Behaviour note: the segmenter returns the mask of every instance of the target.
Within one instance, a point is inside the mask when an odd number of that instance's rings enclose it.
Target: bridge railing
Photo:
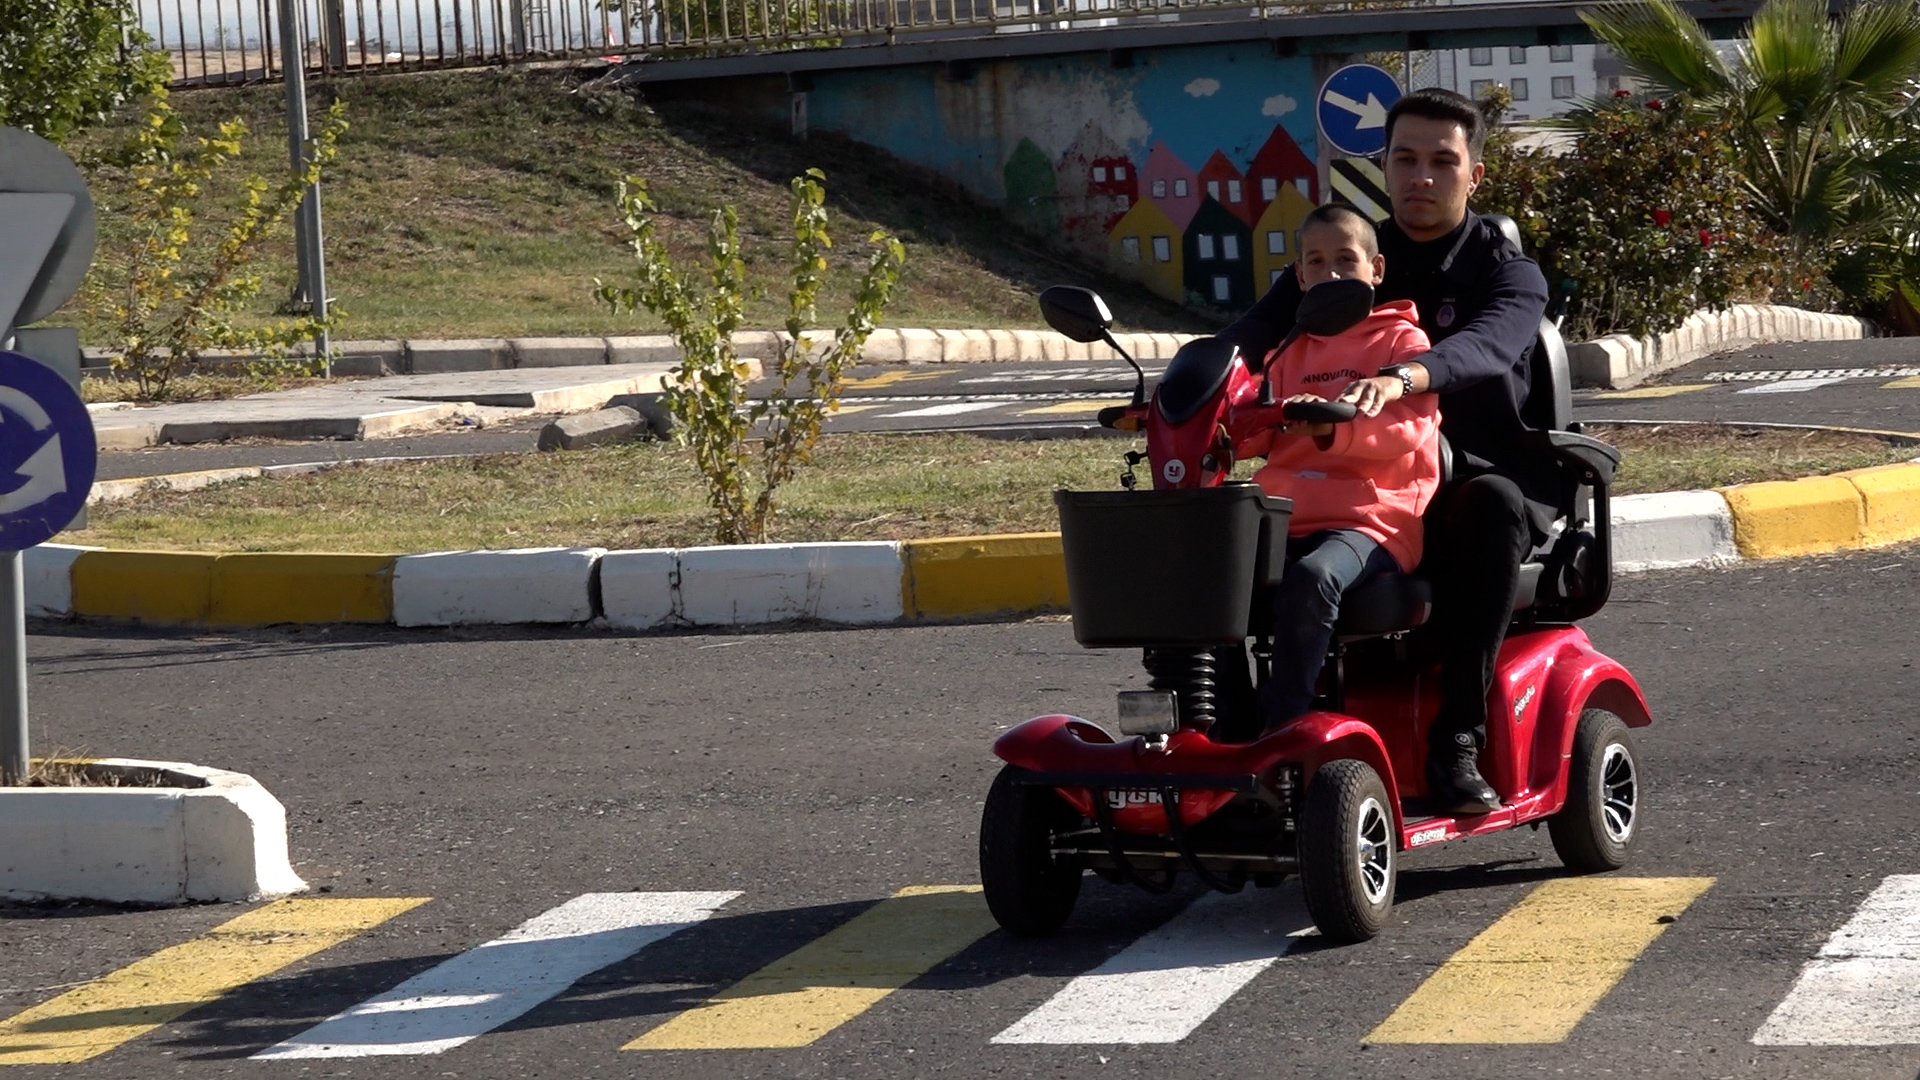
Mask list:
[[[303,54],[308,72],[340,75],[608,57],[705,55],[897,41],[904,37],[1017,32],[1181,19],[1195,13],[1260,15],[1349,5],[1325,0],[1273,4],[1258,0],[296,0],[303,10]],[[239,84],[282,78],[277,0],[139,0],[142,30],[171,58],[175,86]]]

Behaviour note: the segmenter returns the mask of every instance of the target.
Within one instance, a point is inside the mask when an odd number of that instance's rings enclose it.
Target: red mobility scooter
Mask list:
[[[1146,432],[1147,451],[1130,451],[1121,491],[1057,491],[1075,637],[1086,648],[1141,648],[1149,689],[1120,691],[1114,728],[1072,715],[1036,716],[1003,734],[992,749],[1006,763],[988,793],[979,840],[984,895],[999,925],[1021,936],[1053,933],[1071,915],[1086,872],[1162,893],[1184,869],[1218,891],[1273,885],[1297,872],[1316,928],[1333,942],[1362,942],[1381,931],[1393,902],[1398,852],[1545,821],[1560,859],[1576,873],[1624,866],[1640,835],[1643,777],[1630,730],[1651,720],[1634,676],[1595,648],[1576,623],[1605,605],[1610,583],[1608,490],[1619,453],[1573,429],[1566,352],[1554,325],[1544,320],[1531,362],[1532,389],[1523,411],[1543,457],[1557,461],[1566,485],[1555,532],[1527,561],[1490,697],[1482,773],[1503,800],[1500,810],[1463,817],[1424,810],[1426,731],[1437,709],[1438,670],[1421,636],[1431,610],[1431,584],[1418,573],[1383,575],[1347,595],[1314,710],[1262,738],[1252,688],[1270,666],[1269,590],[1281,579],[1290,504],[1231,476],[1231,426],[1290,419],[1323,422],[1352,418],[1351,404],[1261,404],[1263,378],[1231,344],[1200,338],[1178,351],[1149,400],[1142,374],[1132,404],[1104,411],[1104,426]],[[1113,341],[1106,305],[1090,291],[1058,286],[1041,297],[1050,325],[1076,341]],[[1373,301],[1365,282],[1333,282],[1308,292],[1298,320],[1304,330],[1331,334],[1363,317]],[[1145,461],[1153,487],[1135,490],[1134,467]]]

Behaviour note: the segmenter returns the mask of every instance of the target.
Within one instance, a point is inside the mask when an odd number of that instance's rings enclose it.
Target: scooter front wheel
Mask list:
[[[1566,806],[1547,821],[1552,842],[1564,865],[1577,873],[1605,872],[1625,867],[1639,838],[1643,784],[1633,740],[1626,725],[1615,713],[1592,707],[1583,711],[1576,729],[1568,775]]]
[[[1322,936],[1334,942],[1347,944],[1365,941],[1380,933],[1391,909],[1396,879],[1395,830],[1389,795],[1379,776],[1365,761],[1342,759],[1322,764],[1309,785],[1301,815],[1298,843],[1300,874],[1308,909]]]
[[[1018,936],[1042,936],[1056,932],[1071,914],[1080,891],[1083,871],[1076,862],[1053,855],[1054,836],[1080,824],[1080,816],[1053,789],[1018,782],[1025,770],[1007,764],[997,776],[987,796],[981,824],[979,862],[985,898],[990,911],[1002,928]]]

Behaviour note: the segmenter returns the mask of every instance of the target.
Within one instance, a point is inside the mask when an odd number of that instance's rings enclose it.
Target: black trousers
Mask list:
[[[1486,702],[1516,596],[1520,566],[1536,542],[1523,491],[1513,480],[1495,473],[1485,473],[1451,484],[1439,493],[1425,517],[1427,528],[1423,563],[1435,589],[1431,626],[1440,664],[1441,690],[1438,714],[1429,737],[1434,744],[1445,743],[1461,732],[1471,733],[1480,745],[1485,745]]]

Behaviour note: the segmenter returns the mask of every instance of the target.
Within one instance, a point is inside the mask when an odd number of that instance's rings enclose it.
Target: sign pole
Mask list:
[[[5,626],[0,628],[0,786],[17,786],[25,783],[29,766],[29,745],[23,552],[9,550],[0,557],[0,618],[5,619]]]

